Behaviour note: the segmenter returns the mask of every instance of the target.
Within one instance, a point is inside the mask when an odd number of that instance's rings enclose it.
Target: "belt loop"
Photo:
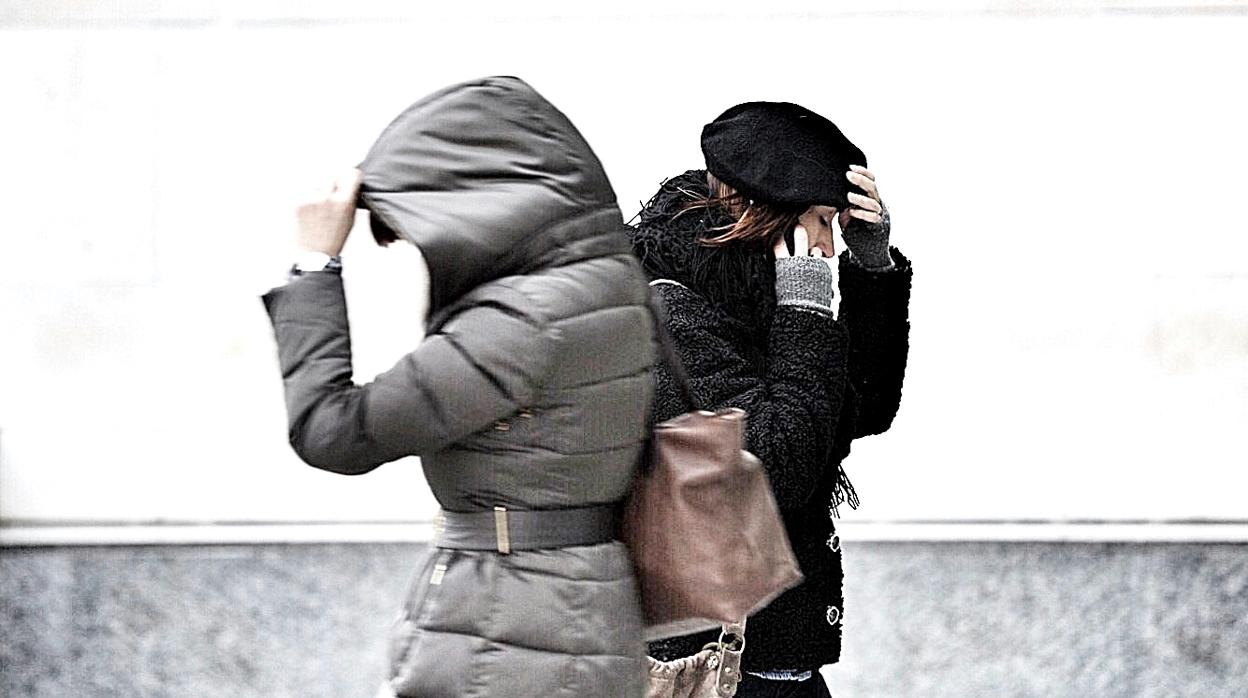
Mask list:
[[[507,515],[507,509],[502,506],[494,506],[497,549],[500,554],[510,554],[511,550],[510,539]]]

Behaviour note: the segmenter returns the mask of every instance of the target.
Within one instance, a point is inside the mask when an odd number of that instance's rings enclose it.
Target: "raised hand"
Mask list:
[[[341,175],[330,185],[308,197],[296,206],[296,245],[299,250],[323,253],[332,257],[339,255],[350,233],[354,220],[357,196],[362,175],[358,169],[352,169]]]
[[[847,197],[851,206],[839,214],[842,236],[854,260],[862,267],[873,270],[882,270],[891,268],[893,264],[889,251],[890,221],[888,211],[884,206],[873,173],[861,166],[851,165],[850,171],[846,173],[847,180],[865,191],[867,195],[850,192]]]

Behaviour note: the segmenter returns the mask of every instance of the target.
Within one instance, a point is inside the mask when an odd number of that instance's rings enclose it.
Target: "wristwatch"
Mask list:
[[[342,268],[341,258],[337,256],[331,256],[322,252],[310,251],[302,251],[297,254],[296,259],[289,272],[290,278],[294,278],[310,272],[327,272],[340,273]]]

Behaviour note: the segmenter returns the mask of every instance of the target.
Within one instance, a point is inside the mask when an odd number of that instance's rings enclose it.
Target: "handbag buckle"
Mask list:
[[[717,644],[722,648],[739,653],[743,651],[745,643],[745,621],[721,624],[721,633]]]

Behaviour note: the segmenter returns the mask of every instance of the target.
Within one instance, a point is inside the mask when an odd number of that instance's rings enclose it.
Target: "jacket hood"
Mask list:
[[[358,204],[402,238],[418,246],[427,262],[430,276],[430,312],[437,311],[484,282],[599,254],[592,239],[608,232],[617,237],[622,225],[615,194],[597,157],[569,119],[522,80],[514,77],[490,77],[450,86],[421,99],[406,109],[384,130],[360,166],[363,176]],[[594,216],[592,225],[568,224],[587,216]]]
[[[712,246],[704,244],[703,240],[716,234],[716,229],[733,224],[734,219],[723,209],[689,206],[709,197],[706,170],[690,170],[664,182],[658,191],[639,213],[636,227],[632,232],[633,251],[638,256],[647,275],[652,279],[662,278],[674,280],[695,291],[721,310],[730,318],[753,328],[768,327],[776,304],[774,259],[768,244],[760,242],[734,242]]]

